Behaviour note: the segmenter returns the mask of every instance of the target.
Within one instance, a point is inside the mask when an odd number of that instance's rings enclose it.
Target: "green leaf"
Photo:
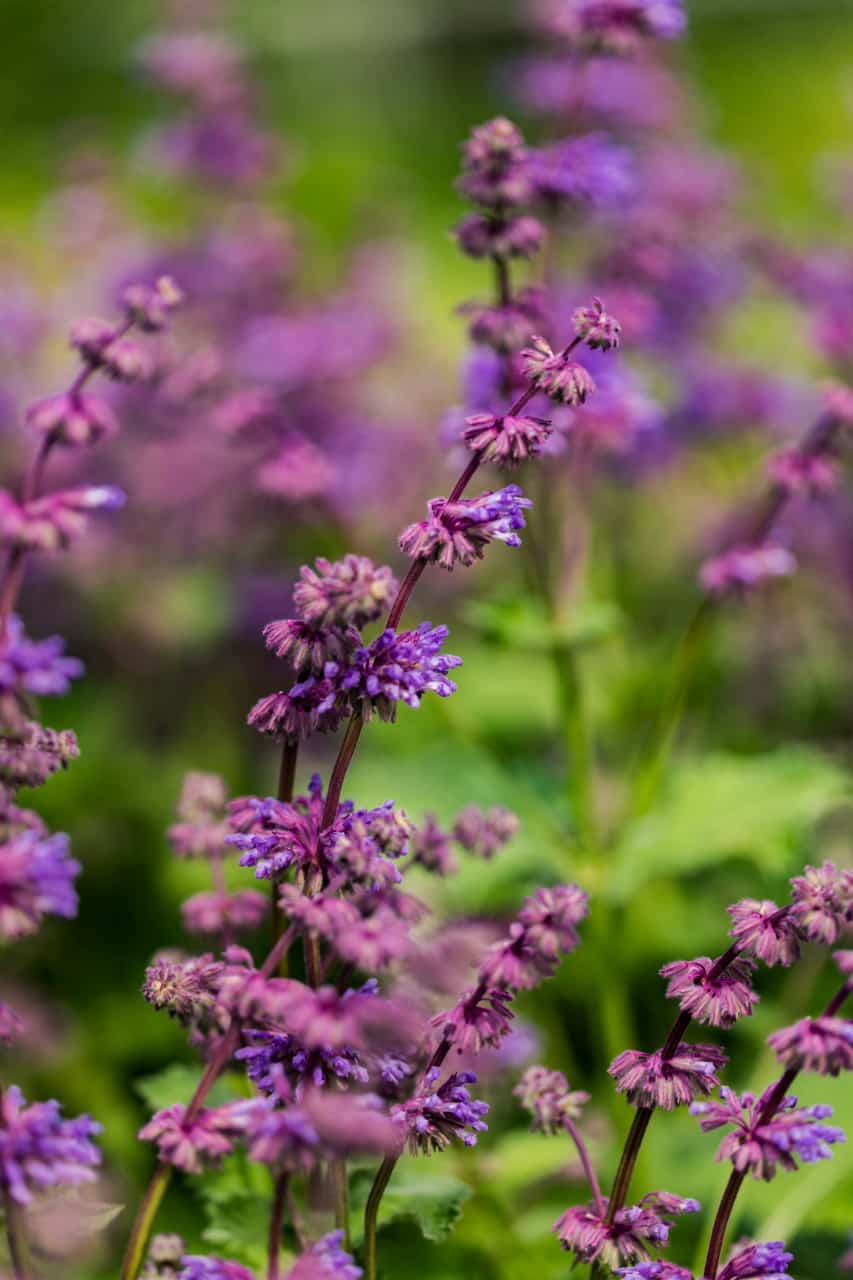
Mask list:
[[[135,1090],[152,1111],[157,1111],[174,1104],[188,1105],[203,1075],[203,1068],[174,1062],[159,1072],[137,1079],[133,1086]],[[242,1077],[232,1074],[224,1076],[214,1084],[205,1104],[215,1106],[245,1095]]]
[[[666,876],[690,874],[729,858],[742,857],[765,869],[782,869],[816,822],[851,797],[850,782],[843,770],[819,752],[803,748],[786,748],[760,756],[747,757],[724,754],[709,755],[677,765],[654,811],[630,826],[615,850],[608,878],[608,890],[612,899],[624,902],[649,881]]]
[[[266,1262],[270,1212],[270,1202],[268,1198],[244,1193],[224,1201],[210,1202],[205,1208],[209,1221],[202,1233],[202,1238],[224,1256],[241,1262],[260,1273]]]
[[[547,651],[560,647],[584,647],[600,643],[615,634],[624,623],[618,608],[608,602],[584,601],[564,620],[556,621],[550,617],[539,603],[527,596],[513,596],[484,601],[471,600],[464,608],[465,619],[493,643],[521,649]]]
[[[467,1184],[448,1176],[436,1177],[405,1173],[394,1178],[383,1196],[378,1217],[380,1227],[402,1219],[410,1219],[415,1221],[425,1239],[432,1242],[442,1241],[450,1234],[462,1214],[462,1206],[472,1193]],[[363,1236],[363,1209],[373,1178],[373,1171],[359,1170],[353,1175],[351,1183],[351,1201],[354,1219],[354,1237],[357,1243]]]

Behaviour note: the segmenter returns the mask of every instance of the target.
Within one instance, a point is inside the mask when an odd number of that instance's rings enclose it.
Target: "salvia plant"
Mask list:
[[[663,782],[701,649],[719,614],[793,571],[803,505],[836,497],[853,394],[840,379],[796,402],[817,407],[812,424],[774,451],[755,496],[728,519],[695,573],[695,610],[669,669],[620,813],[604,826],[580,655],[587,636],[572,629],[594,515],[586,499],[601,477],[639,482],[709,424],[736,418],[750,393],[771,418],[780,399],[733,362],[712,413],[697,389],[708,381],[707,343],[750,270],[805,295],[843,376],[843,306],[775,245],[740,241],[721,213],[697,249],[696,220],[719,202],[729,176],[685,147],[666,152],[656,133],[679,108],[679,90],[659,51],[685,28],[681,0],[547,0],[535,10],[547,51],[507,70],[516,92],[533,108],[569,120],[567,136],[536,147],[504,116],[477,125],[463,145],[458,192],[468,207],[453,231],[461,252],[487,266],[482,297],[461,307],[470,339],[462,407],[448,412],[442,433],[459,475],[399,532],[395,566],[379,564],[356,548],[300,567],[291,614],[267,622],[262,636],[282,675],[246,717],[277,755],[275,794],[233,795],[218,773],[187,772],[167,839],[176,858],[198,862],[206,879],[181,905],[184,931],[200,939],[197,953],[168,946],[154,954],[141,983],[144,1000],[182,1027],[200,1065],[190,1088],[160,1099],[138,1133],[150,1153],[150,1178],[138,1204],[128,1207],[119,1280],[378,1280],[389,1203],[417,1218],[410,1163],[475,1146],[511,1095],[530,1116],[532,1132],[564,1143],[568,1203],[553,1225],[554,1245],[599,1280],[792,1280],[793,1256],[784,1241],[740,1237],[739,1194],[749,1179],[770,1182],[832,1156],[844,1138],[828,1103],[799,1102],[802,1076],[839,1077],[853,1066],[853,1026],[845,1011],[853,985],[853,872],[829,857],[803,866],[784,901],[738,897],[715,954],[672,959],[659,972],[678,1011],[658,1044],[650,1032],[636,1049],[619,1040],[625,1011],[605,972],[590,982],[624,1143],[613,1166],[603,1158],[599,1118],[561,1070],[517,1052],[531,991],[564,980],[563,964],[587,935],[601,954],[619,945],[624,903],[614,834],[647,816]],[[69,338],[80,368],[66,390],[33,403],[24,414],[33,453],[20,487],[0,490],[0,534],[6,559],[0,584],[0,934],[11,943],[37,932],[46,916],[75,916],[77,864],[66,837],[18,804],[18,790],[43,786],[79,754],[74,733],[40,724],[37,700],[64,693],[83,670],[59,637],[31,638],[17,606],[27,567],[85,537],[92,513],[122,507],[124,491],[102,483],[50,489],[56,454],[84,454],[128,420],[185,413],[251,445],[249,465],[216,459],[212,477],[239,504],[249,491],[342,504],[356,446],[383,449],[379,436],[353,432],[347,390],[374,357],[381,326],[356,334],[363,313],[349,297],[314,310],[277,304],[285,257],[281,235],[254,211],[225,250],[214,232],[147,265],[121,291],[118,318],[77,321]],[[416,593],[425,575],[456,575],[506,551],[526,556],[533,601],[525,633],[553,664],[567,735],[571,849],[579,883],[552,878],[518,897],[507,919],[482,923],[432,908],[465,862],[487,879],[521,826],[509,807],[467,805],[451,820],[350,798],[350,768],[373,721],[395,722],[430,696],[453,698],[462,659],[447,650],[448,626],[418,617]],[[236,48],[208,31],[186,30],[149,40],[142,57],[149,74],[190,101],[186,117],[145,147],[186,176],[245,195],[264,181],[275,148],[253,119],[251,90]],[[4,1077],[0,1113],[0,1191],[10,1274],[20,1280],[52,1274],[32,1225],[34,1207],[52,1202],[67,1232],[101,1161],[94,1118],[65,1118],[59,1101],[30,1101]],[[666,1189],[645,1184],[645,1140],[679,1110],[689,1119],[681,1138],[724,1166],[715,1202],[701,1204],[675,1164]],[[749,1089],[741,1057],[729,1076],[727,1034],[757,1010],[766,969],[788,969],[802,1017],[769,1031]],[[235,1238],[222,1222],[233,1181],[249,1226],[239,1258],[196,1253],[168,1222],[171,1184],[206,1186],[211,1244]],[[670,365],[677,395],[665,411],[618,357],[623,346]],[[682,1266],[680,1240],[700,1213],[708,1225],[696,1265]],[[836,991],[821,1008],[807,993],[819,965],[834,973]],[[472,604],[471,619],[500,634],[506,614]],[[309,772],[324,738],[335,748],[326,773]],[[3,1004],[0,1035],[13,1042],[21,1019]],[[120,454],[133,489],[134,432]],[[101,397],[97,378],[117,381],[119,394]],[[193,457],[189,430],[175,457]]]

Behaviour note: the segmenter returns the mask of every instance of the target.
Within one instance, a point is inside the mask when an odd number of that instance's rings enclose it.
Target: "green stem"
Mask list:
[[[172,1166],[165,1163],[159,1163],[152,1176],[139,1209],[127,1247],[119,1275],[119,1280],[135,1280],[143,1261],[148,1239],[157,1213],[171,1178]]]
[[[377,1280],[377,1235],[378,1213],[382,1198],[392,1175],[397,1162],[397,1157],[386,1157],[378,1169],[365,1206],[364,1226],[365,1280]]]
[[[674,744],[692,678],[709,633],[714,611],[713,602],[710,597],[705,597],[698,606],[672,660],[671,672],[655,729],[636,774],[633,789],[631,816],[636,819],[647,813],[652,806],[667,762]]]
[[[598,845],[593,789],[593,755],[579,657],[571,645],[557,643],[552,651],[559,688],[568,756],[567,779],[568,795],[578,839],[584,849],[595,851]]]

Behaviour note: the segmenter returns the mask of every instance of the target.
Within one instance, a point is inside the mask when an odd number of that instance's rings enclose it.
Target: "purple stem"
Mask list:
[[[276,1180],[268,1237],[268,1251],[267,1280],[279,1280],[279,1274],[280,1248],[289,1183],[289,1170],[281,1170]]]
[[[563,1125],[573,1142],[578,1153],[585,1176],[592,1192],[598,1214],[604,1216],[606,1206],[594,1168],[586,1145],[575,1123],[569,1119],[564,1119]]]

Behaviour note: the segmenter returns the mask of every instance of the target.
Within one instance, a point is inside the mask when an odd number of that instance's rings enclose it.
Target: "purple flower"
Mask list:
[[[842,1071],[853,1070],[853,1023],[849,1019],[822,1016],[814,1018],[803,1018],[791,1026],[779,1030],[768,1036],[768,1042],[779,1060],[786,1068],[799,1070],[814,1071],[823,1075],[837,1075]]]
[[[100,368],[110,377],[118,381],[133,382],[141,381],[149,377],[154,369],[147,351],[134,339],[121,335],[113,325],[98,318],[90,318],[77,322],[71,329],[70,341],[73,348],[77,349],[84,361],[92,368]]]
[[[521,353],[525,370],[537,390],[559,403],[576,406],[584,403],[588,396],[595,391],[596,386],[589,372],[564,352],[555,353],[544,338],[534,337],[530,347]]]
[[[576,335],[592,349],[611,350],[620,346],[621,339],[621,326],[617,320],[606,312],[600,299],[595,297],[590,305],[577,308],[572,316]]]
[[[367,557],[347,554],[342,561],[332,562],[320,557],[315,562],[316,570],[304,565],[300,570],[300,579],[293,591],[294,604],[306,622],[315,627],[359,627],[376,620],[389,610],[398,589],[397,582],[388,566],[375,566]]]
[[[738,546],[705,561],[700,568],[699,579],[703,589],[714,595],[719,595],[732,591],[742,592],[753,588],[770,579],[789,576],[795,571],[796,563],[794,556],[785,548],[777,546]]]
[[[669,980],[666,992],[667,997],[678,999],[680,1008],[698,1022],[728,1028],[738,1019],[750,1015],[759,998],[750,985],[750,977],[755,964],[743,956],[732,962],[720,975],[712,976],[715,962],[706,956],[689,961],[676,961],[664,966],[660,971],[661,976]]]
[[[138,1134],[139,1140],[156,1142],[160,1159],[188,1173],[199,1174],[203,1168],[216,1163],[231,1151],[240,1131],[234,1107],[239,1104],[229,1104],[213,1109],[201,1108],[191,1121],[186,1118],[187,1108],[179,1103],[157,1112]]]
[[[344,630],[337,628],[318,628],[299,619],[284,619],[269,623],[264,628],[263,633],[266,646],[278,657],[288,659],[298,675],[304,677],[312,673],[321,676],[327,663],[346,663],[348,656],[362,643],[358,631],[351,627]]]
[[[79,391],[71,391],[44,398],[30,405],[25,412],[25,420],[34,430],[62,444],[73,447],[94,444],[115,434],[118,430],[118,422],[109,405],[100,397]]]
[[[436,564],[449,571],[458,563],[467,567],[483,557],[485,548],[495,539],[511,547],[521,546],[519,531],[525,527],[523,510],[533,505],[517,485],[510,485],[496,491],[488,491],[472,499],[461,498],[451,502],[444,498],[434,498],[428,503],[429,519],[407,526],[400,538],[400,548],[412,557]]]
[[[417,709],[425,692],[433,692],[442,697],[450,696],[458,687],[448,677],[448,672],[461,665],[461,658],[440,651],[449,634],[446,627],[424,622],[413,630],[398,633],[392,629],[385,630],[368,646],[356,650],[348,665],[339,671],[332,671],[333,663],[326,667],[330,677],[366,721],[376,710],[382,720],[394,720],[398,701]]]
[[[653,1260],[622,1268],[617,1268],[615,1273],[625,1280],[694,1280],[692,1272],[676,1264],[661,1260]]]
[[[462,251],[472,258],[531,258],[540,250],[547,234],[544,226],[537,218],[527,215],[506,218],[498,216],[487,216],[477,213],[470,213],[453,229]]]
[[[0,935],[8,940],[16,940],[36,931],[45,915],[55,915],[72,919],[77,914],[78,898],[73,883],[82,868],[69,854],[69,837],[62,833],[47,835],[40,829],[28,829],[12,835],[0,845]]]
[[[676,39],[683,33],[686,23],[682,0],[548,0],[545,10],[547,23],[554,33],[582,47],[622,53],[630,52],[645,41],[655,39]]]
[[[13,724],[7,724],[0,739],[0,779],[14,790],[23,786],[35,787],[41,785],[58,770],[67,768],[70,762],[80,755],[75,734],[71,730],[56,731],[29,720],[22,718]]]
[[[616,1057],[607,1071],[616,1080],[616,1091],[626,1093],[629,1101],[636,1107],[659,1107],[667,1111],[688,1103],[698,1096],[709,1094],[719,1083],[716,1073],[726,1064],[727,1056],[714,1046],[681,1043],[670,1057],[664,1058],[661,1052],[645,1053],[638,1051],[625,1051]]]
[[[564,201],[607,211],[624,205],[633,192],[635,184],[630,150],[612,142],[604,133],[592,133],[584,136],[570,138],[529,152],[526,173],[538,197],[550,202]]]
[[[249,931],[257,929],[270,909],[267,896],[254,890],[242,890],[232,893],[214,890],[195,894],[183,903],[181,909],[184,925],[189,932],[204,934]]]
[[[225,819],[226,815],[227,791],[223,778],[215,774],[192,771],[185,774],[177,808],[179,822],[169,827],[168,836],[175,855],[185,858],[214,858],[221,855],[228,829]]]
[[[466,417],[466,428],[463,432],[463,439],[471,451],[480,455],[482,462],[492,462],[501,467],[514,467],[526,460],[537,456],[551,434],[550,423],[542,419],[528,417],[498,416],[486,413]]]
[[[0,691],[33,694],[39,696],[64,694],[69,691],[71,681],[81,676],[85,670],[80,660],[65,655],[65,642],[60,636],[53,636],[36,642],[27,636],[21,618],[12,614],[7,620],[5,634],[0,642]]]
[[[254,1098],[234,1105],[233,1112],[236,1122],[243,1131],[251,1160],[297,1172],[307,1172],[314,1166],[319,1138],[316,1131],[304,1113],[288,1099],[273,1095]],[[282,1093],[286,1094],[290,1091],[283,1088]]]
[[[518,920],[524,929],[528,943],[547,962],[555,962],[560,955],[568,954],[580,944],[576,927],[585,917],[588,911],[588,895],[576,885],[565,884],[546,888],[540,888],[527,898],[519,911]]]
[[[528,203],[532,193],[525,166],[526,150],[522,135],[515,125],[505,118],[499,117],[473,129],[469,138],[462,146],[464,171],[457,183],[458,189],[468,198],[478,204],[504,212]]]
[[[563,1126],[565,1120],[575,1121],[580,1118],[583,1107],[591,1095],[581,1091],[571,1091],[567,1079],[561,1072],[549,1070],[543,1066],[533,1065],[525,1071],[513,1092],[533,1118],[531,1128],[535,1131],[546,1133],[557,1133]]]
[[[11,1197],[20,1204],[28,1204],[36,1193],[46,1188],[95,1181],[94,1167],[100,1163],[100,1153],[92,1141],[102,1128],[84,1114],[70,1120],[62,1120],[59,1103],[54,1100],[28,1105],[20,1089],[13,1084],[4,1089],[0,1126],[0,1179]]]
[[[334,1081],[368,1084],[368,1072],[356,1051],[347,1047],[326,1048],[319,1046],[305,1047],[294,1035],[248,1027],[244,1034],[248,1044],[236,1052],[236,1058],[245,1063],[248,1076],[258,1088],[265,1092],[274,1091],[277,1070],[282,1068],[289,1082],[299,1087],[303,1081],[320,1088]]]
[[[0,490],[0,543],[25,550],[55,551],[66,548],[86,532],[89,513],[95,510],[113,510],[124,506],[125,498],[123,491],[113,486],[90,486],[56,492],[21,503],[8,490]]]
[[[460,309],[461,313],[471,315],[468,332],[472,342],[490,348],[501,356],[507,357],[515,355],[547,321],[545,308],[546,298],[538,287],[527,286],[515,292],[513,298],[496,305],[466,304]]]
[[[294,743],[320,732],[335,732],[345,712],[338,702],[336,684],[330,679],[317,679],[311,675],[305,680],[293,684],[287,692],[280,691],[260,699],[251,709],[246,722],[276,741]]]
[[[558,1235],[563,1248],[574,1253],[581,1262],[599,1261],[614,1269],[618,1264],[648,1259],[650,1249],[663,1247],[668,1241],[671,1228],[670,1217],[683,1213],[697,1212],[700,1207],[697,1201],[684,1199],[661,1192],[653,1192],[643,1197],[639,1204],[618,1209],[611,1224],[594,1204],[569,1208],[555,1223],[553,1229]]]
[[[787,1268],[794,1256],[786,1250],[783,1241],[749,1245],[737,1251],[718,1274],[718,1280],[793,1280],[787,1272]]]
[[[257,878],[269,878],[277,875],[294,865],[304,874],[317,865],[317,859],[325,856],[325,851],[321,846],[321,836],[328,842],[332,833],[322,833],[322,817],[325,801],[320,777],[316,774],[311,776],[307,794],[297,797],[291,802],[283,802],[273,798],[242,797],[230,803],[230,822],[236,833],[227,837],[227,842],[242,850],[240,865],[254,867]],[[338,815],[352,812],[351,803],[340,810]]]
[[[324,1236],[314,1244],[298,1259],[293,1267],[288,1273],[286,1280],[359,1280],[363,1273],[361,1268],[354,1263],[352,1257],[342,1249],[343,1231],[334,1231]]]
[[[440,1013],[431,1019],[431,1024],[439,1033],[442,1039],[452,1044],[460,1052],[479,1052],[483,1047],[498,1048],[502,1039],[510,1032],[513,1014],[509,1006],[512,997],[508,990],[497,988],[486,990],[476,988],[466,993],[450,1011]]]
[[[180,1259],[181,1269],[176,1276],[176,1280],[254,1280],[253,1273],[247,1268],[236,1262],[214,1257],[195,1255],[183,1255]]]
[[[468,1146],[476,1145],[478,1133],[486,1131],[488,1127],[483,1118],[490,1108],[487,1103],[471,1099],[467,1086],[478,1079],[473,1072],[454,1073],[436,1087],[440,1072],[440,1068],[432,1068],[426,1073],[416,1094],[409,1100],[392,1108],[391,1116],[401,1126],[412,1154],[423,1153],[427,1154],[445,1149],[453,1139],[458,1139]]]
[[[153,286],[145,284],[132,284],[126,287],[121,297],[129,317],[141,329],[146,332],[156,332],[162,330],[166,325],[171,311],[183,301],[183,294],[171,277],[161,276]]]
[[[780,964],[787,967],[799,957],[799,944],[795,927],[789,909],[779,907],[773,901],[745,899],[729,907],[728,911],[734,921],[730,933],[743,954],[754,957],[771,967]]]
[[[836,468],[830,460],[823,456],[805,453],[797,447],[792,447],[778,453],[771,458],[768,464],[768,472],[772,481],[790,496],[804,494],[815,496],[826,493],[834,487],[837,480]]]
[[[805,940],[832,946],[853,922],[853,870],[837,867],[828,859],[819,867],[806,866],[802,875],[791,879],[793,905],[790,910],[790,917]]]
[[[467,851],[486,860],[491,860],[499,850],[513,838],[520,828],[520,822],[516,815],[502,806],[495,806],[485,811],[472,804],[460,812],[454,824],[452,833],[455,840]]]
[[[458,869],[458,863],[451,845],[451,835],[441,829],[433,816],[427,813],[421,825],[415,829],[412,835],[411,845],[412,863],[422,866],[426,870],[442,876],[453,875]]]
[[[701,1129],[706,1132],[726,1126],[733,1126],[718,1149],[717,1160],[730,1160],[738,1173],[750,1172],[755,1179],[773,1180],[778,1167],[793,1171],[798,1168],[795,1157],[806,1164],[830,1157],[830,1145],[844,1141],[843,1130],[822,1123],[833,1111],[827,1106],[797,1107],[797,1097],[785,1097],[773,1112],[764,1117],[765,1106],[773,1091],[772,1086],[757,1098],[749,1092],[739,1096],[728,1087],[721,1087],[719,1101],[698,1101],[690,1105],[691,1114],[699,1116]]]
[[[159,956],[146,970],[142,993],[145,999],[157,1010],[165,1010],[184,1025],[197,1024],[210,1017],[214,1011],[218,997],[219,983],[224,967],[209,954],[185,959]]]

